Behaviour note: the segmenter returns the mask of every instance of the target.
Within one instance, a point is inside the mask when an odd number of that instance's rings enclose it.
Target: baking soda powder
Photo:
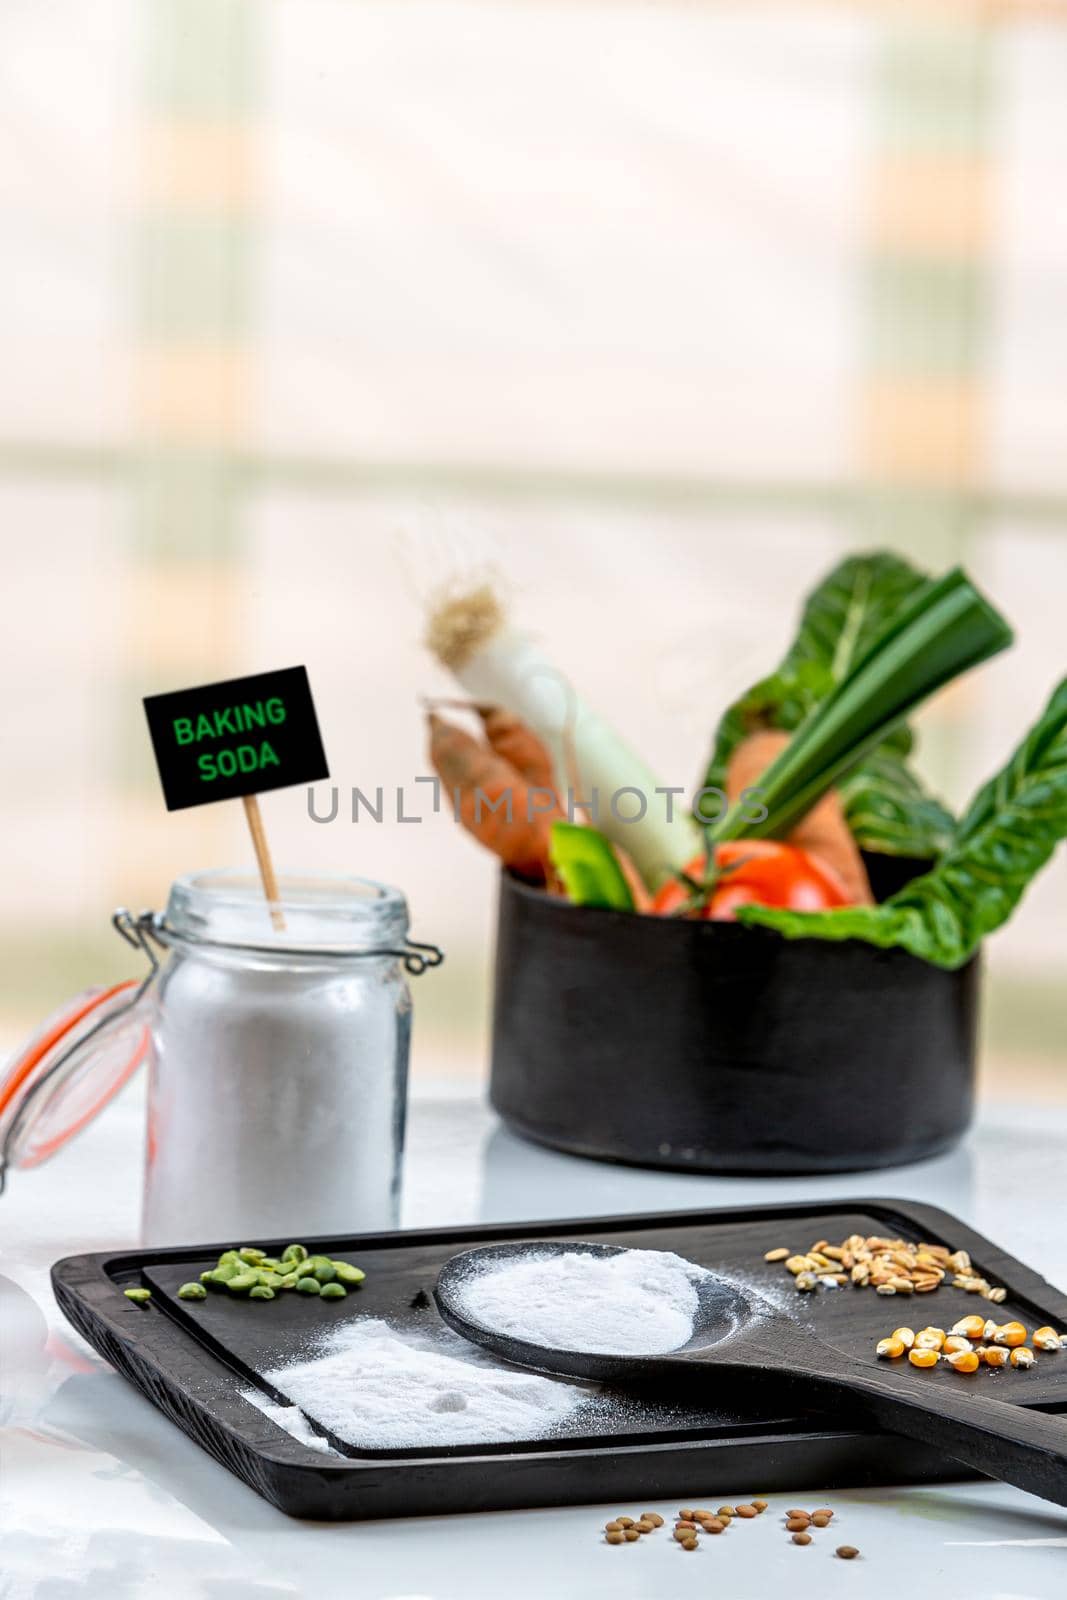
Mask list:
[[[609,1256],[572,1252],[539,1255],[533,1250],[475,1270],[455,1296],[462,1312],[487,1328],[547,1348],[619,1355],[651,1355],[676,1350],[690,1339],[698,1306],[697,1284],[707,1271],[673,1253],[633,1249]]]

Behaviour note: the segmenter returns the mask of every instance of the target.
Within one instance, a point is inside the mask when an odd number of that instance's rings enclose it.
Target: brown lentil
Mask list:
[[[821,1529],[829,1525],[830,1517],[824,1513],[816,1512],[812,1518],[812,1524],[816,1527]]]
[[[787,1518],[810,1518],[810,1513],[802,1509],[791,1509],[786,1512]]]
[[[618,1520],[609,1520],[605,1525],[605,1532],[622,1532],[622,1526]]]
[[[817,1508],[813,1515],[814,1516],[821,1516],[831,1520],[835,1512],[830,1508],[824,1507],[822,1508]]]
[[[718,1508],[716,1515],[719,1517],[728,1517],[732,1518],[736,1513],[735,1507],[727,1505],[723,1505]]]
[[[789,1517],[786,1523],[786,1530],[790,1532],[802,1532],[806,1531],[810,1523],[810,1519],[805,1516],[794,1516]]]
[[[702,1522],[703,1531],[707,1534],[712,1535],[717,1535],[722,1533],[726,1526],[725,1522],[717,1518],[708,1518]]]
[[[738,1517],[744,1519],[750,1519],[758,1515],[758,1513],[754,1505],[747,1503],[738,1506],[736,1509]]]
[[[605,1541],[609,1544],[616,1545],[625,1542],[625,1535],[621,1530],[615,1529],[611,1529],[605,1533]]]
[[[626,1530],[633,1526],[635,1520],[627,1516],[621,1516],[615,1519],[619,1528]]]
[[[652,1524],[655,1529],[664,1525],[664,1518],[656,1512],[647,1511],[642,1513],[642,1520]]]
[[[684,1541],[682,1545],[683,1550],[692,1551],[698,1549],[698,1543],[696,1538],[691,1538]]]
[[[768,1502],[763,1499],[756,1499],[751,1502],[757,1512],[762,1514],[768,1507]]]
[[[682,1543],[690,1539],[693,1535],[693,1530],[688,1527],[679,1526],[675,1528],[673,1537],[677,1542]]]
[[[793,1543],[799,1545],[806,1545],[812,1543],[812,1538],[810,1534],[803,1531],[798,1531],[793,1533],[792,1538]]]
[[[835,1554],[842,1559],[849,1560],[853,1559],[859,1555],[859,1550],[855,1547],[847,1545],[842,1545],[836,1549]]]
[[[691,1521],[695,1518],[695,1513],[693,1509],[681,1509],[678,1513],[678,1518],[685,1521]]]
[[[626,1542],[637,1542],[641,1536],[635,1526],[631,1526],[624,1531],[623,1537]]]

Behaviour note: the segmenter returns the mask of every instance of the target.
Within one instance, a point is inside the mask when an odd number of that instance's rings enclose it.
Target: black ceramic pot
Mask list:
[[[977,959],[955,972],[943,971],[905,953],[854,942],[788,941],[771,932],[733,924],[652,918],[570,905],[504,875],[501,880],[495,975],[491,1092],[492,1106],[516,1132],[571,1153],[640,1165],[726,1173],[789,1174],[878,1168],[931,1156],[952,1146],[966,1130],[973,1108],[979,969]]]

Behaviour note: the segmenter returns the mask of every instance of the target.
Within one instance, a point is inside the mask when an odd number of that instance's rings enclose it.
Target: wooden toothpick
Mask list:
[[[259,870],[269,909],[272,925],[276,931],[285,931],[286,925],[270,853],[256,794],[242,796],[247,821],[252,838]]]

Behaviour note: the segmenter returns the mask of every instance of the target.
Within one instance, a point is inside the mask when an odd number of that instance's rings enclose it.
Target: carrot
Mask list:
[[[645,914],[651,910],[652,897],[644,882],[626,851],[614,843],[613,848],[621,870],[630,890],[634,903],[634,909]]]
[[[451,797],[460,822],[484,847],[494,852],[513,872],[533,882],[544,883],[550,871],[549,848],[552,822],[564,818],[551,786],[530,784],[508,760],[464,730],[431,712],[428,719],[431,763]]]
[[[787,835],[787,841],[807,851],[836,871],[854,904],[874,904],[863,860],[847,823],[836,791],[830,789]],[[774,730],[763,730],[750,735],[735,751],[729,763],[726,788],[731,804],[747,788],[759,788],[759,777],[790,741],[790,733]]]
[[[542,740],[515,714],[503,708],[478,706],[490,746],[501,756],[530,784],[538,788],[555,789],[555,777],[552,757]]]

